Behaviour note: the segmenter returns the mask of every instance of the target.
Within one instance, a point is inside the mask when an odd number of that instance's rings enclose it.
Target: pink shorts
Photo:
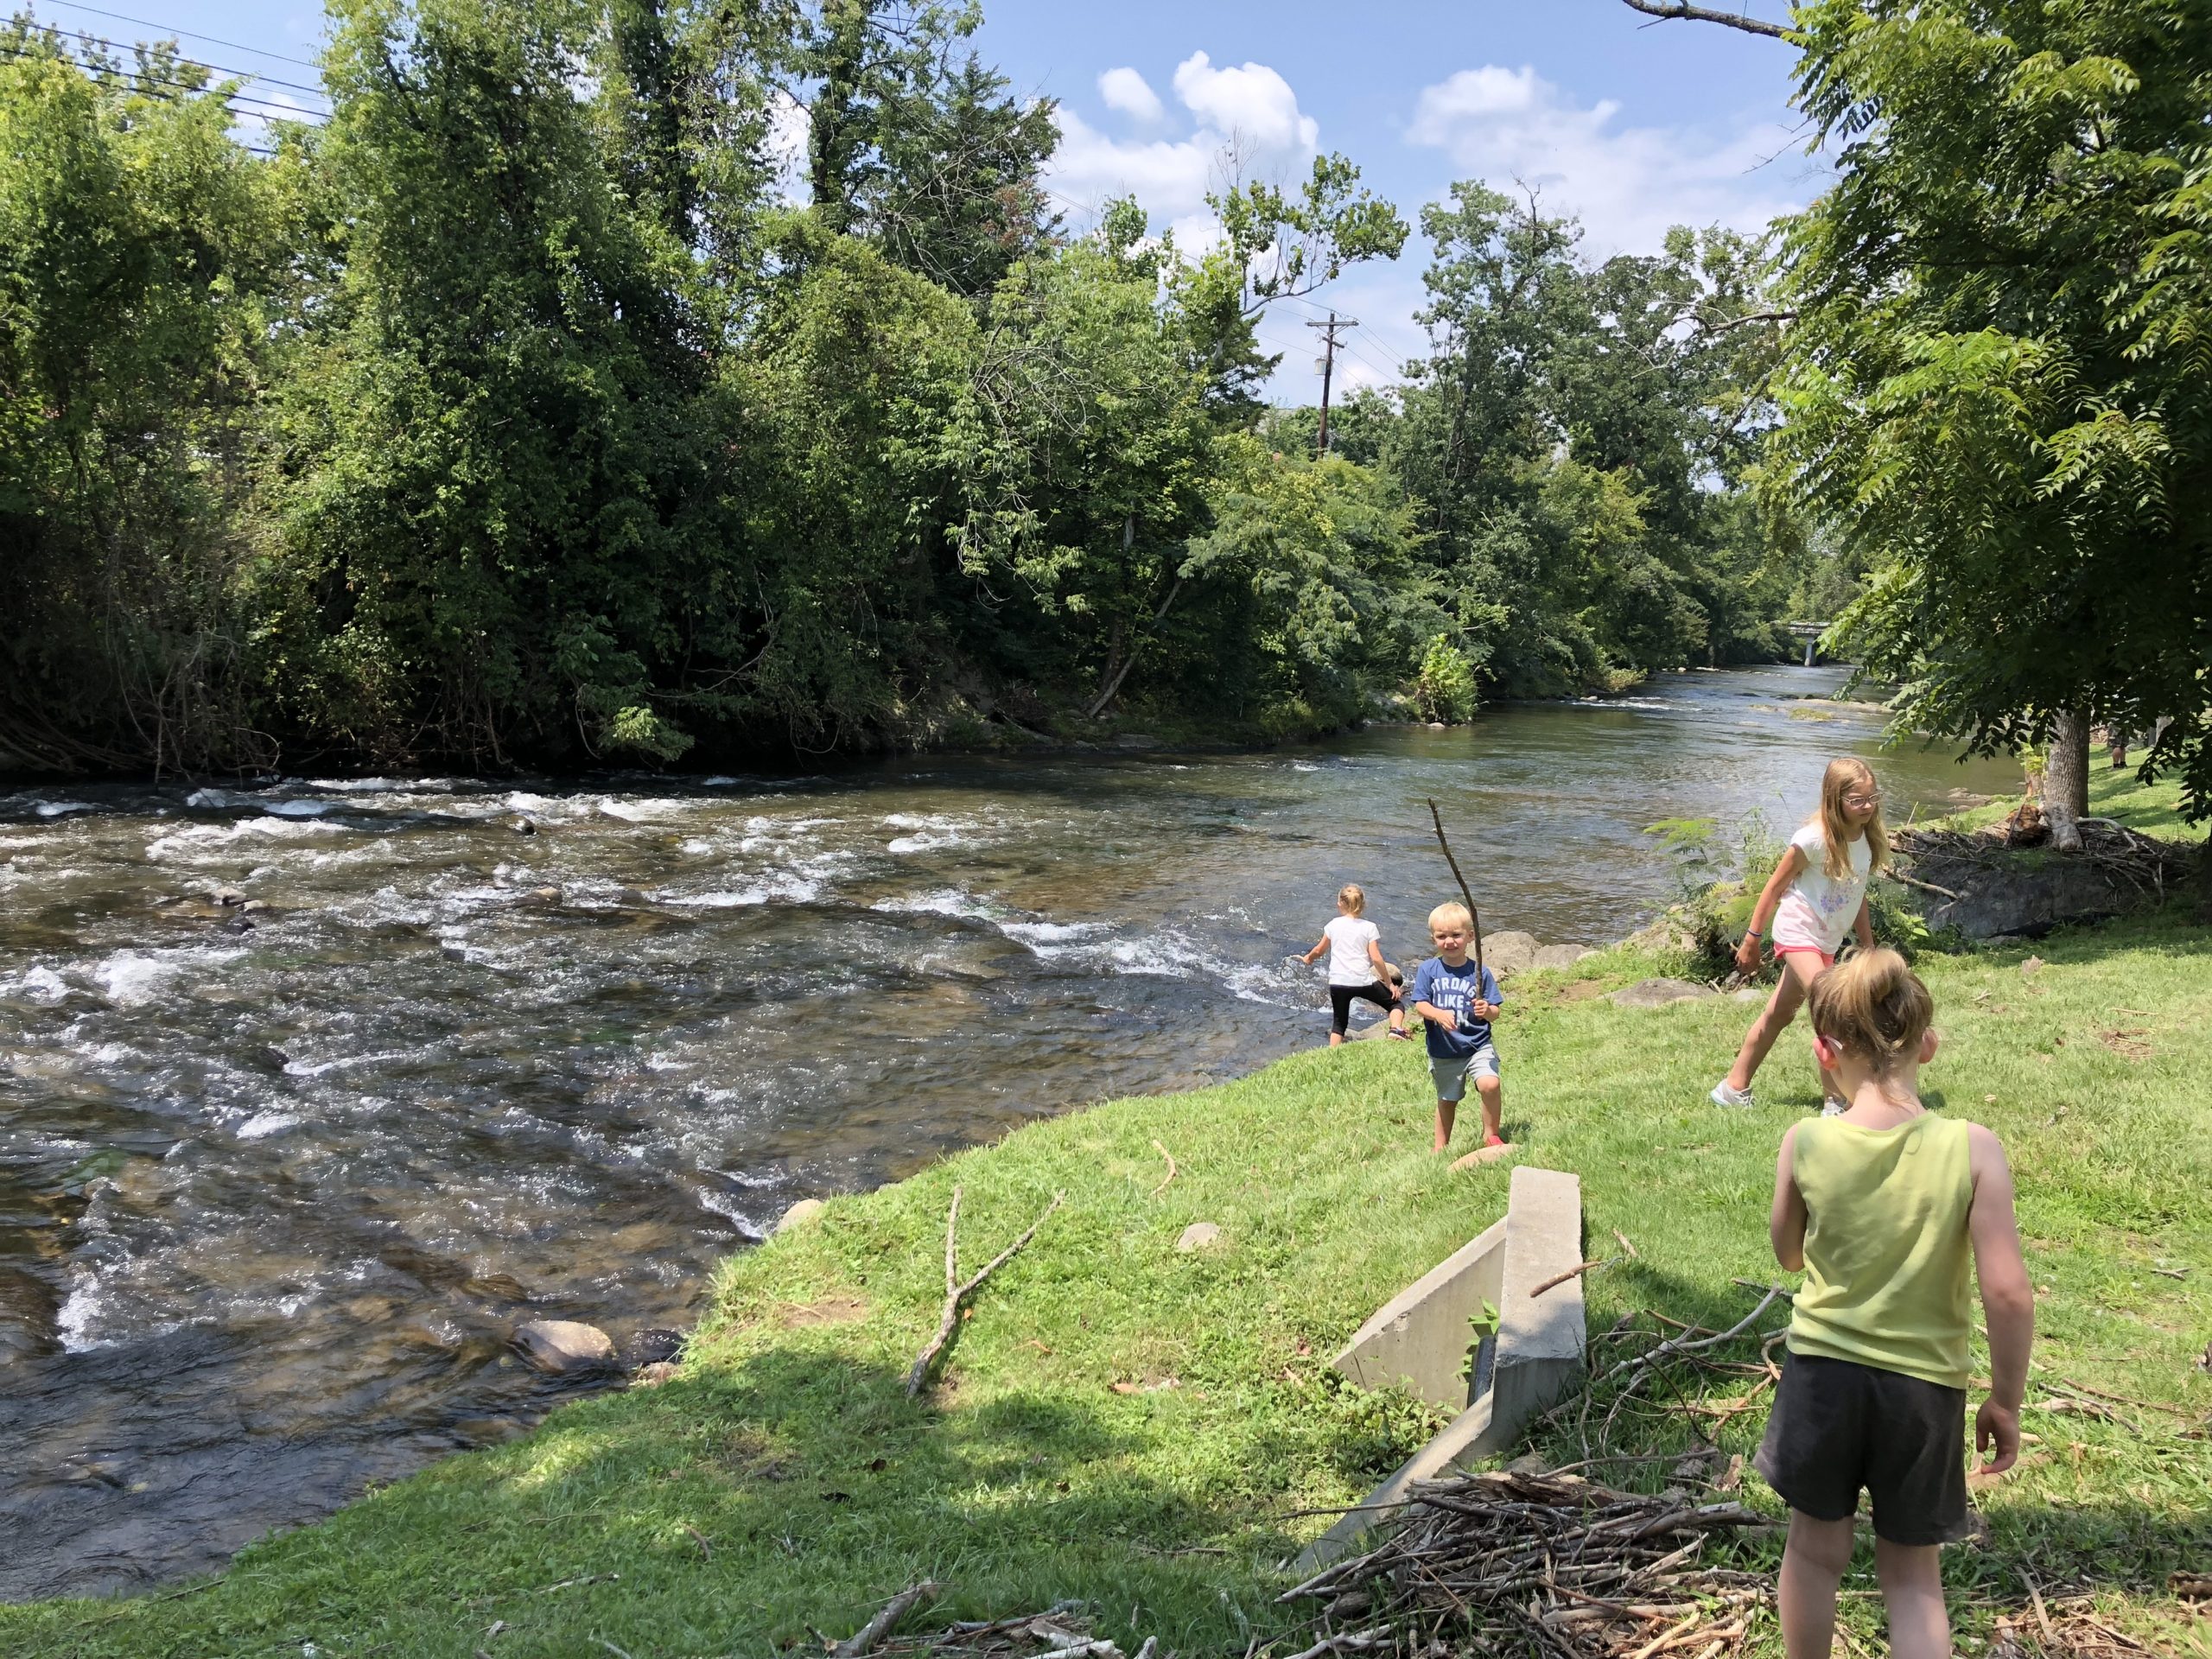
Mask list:
[[[1777,944],[1774,949],[1777,960],[1793,954],[1814,955],[1820,958],[1823,969],[1832,966],[1835,960],[1834,953],[1821,950],[1817,947],[1798,944],[1783,945]]]

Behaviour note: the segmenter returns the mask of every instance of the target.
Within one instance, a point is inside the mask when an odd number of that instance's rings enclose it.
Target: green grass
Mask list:
[[[329,1520],[251,1548],[219,1581],[175,1599],[0,1608],[0,1655],[240,1655],[553,1656],[761,1654],[850,1632],[883,1598],[922,1576],[950,1586],[933,1618],[987,1617],[1083,1598],[1105,1635],[1154,1633],[1181,1654],[1236,1653],[1287,1633],[1276,1565],[1328,1520],[1300,1511],[1353,1501],[1429,1431],[1423,1408],[1338,1384],[1325,1361],[1377,1304],[1503,1211],[1506,1168],[1452,1174],[1429,1153],[1426,1068],[1411,1046],[1363,1043],[1299,1055],[1242,1082],[1182,1096],[1125,1100],[1030,1127],[885,1190],[834,1201],[820,1220],[729,1260],[718,1277],[718,1310],[675,1382],[569,1406],[535,1433],[378,1491]],[[2202,1106],[2212,1027],[2212,938],[2170,915],[2056,936],[2034,947],[1925,959],[1946,1046],[1924,1080],[1946,1109],[1992,1124],[2012,1149],[2048,1375],[2171,1409],[2122,1408],[2127,1424],[2031,1408],[2026,1465],[1980,1498],[1990,1537],[1948,1556],[1963,1630],[1986,1639],[1995,1605],[2024,1600],[2020,1578],[2097,1587],[2105,1618],[2185,1652],[2190,1617],[2162,1590],[2168,1572],[2212,1558],[2212,1378],[2191,1363],[2212,1334],[2212,1141]],[[1752,1306],[1732,1278],[1774,1278],[1764,1228],[1777,1141],[1817,1100],[1811,1060],[1793,1036],[1762,1074],[1760,1109],[1726,1114],[1704,1103],[1752,1010],[1720,998],[1640,1013],[1581,999],[1554,975],[1523,982],[1502,1026],[1508,1122],[1526,1160],[1581,1174],[1592,1254],[1626,1232],[1637,1258],[1589,1281],[1591,1331],[1647,1309],[1705,1324],[1731,1323]],[[933,1402],[907,1402],[900,1376],[938,1318],[944,1209],[963,1185],[962,1270],[973,1270],[1064,1190],[1067,1204],[979,1296]],[[1679,1413],[1629,1419],[1637,1446],[1688,1445]],[[1621,981],[1652,965],[1620,951],[1587,960],[1579,975]],[[1217,1249],[1179,1255],[1177,1236],[1198,1219],[1224,1230]],[[1753,1409],[1719,1432],[1726,1449],[1749,1452],[1764,1415]],[[1871,1597],[1847,1602],[1861,1636],[1878,1629]],[[1571,1427],[1544,1448],[1567,1457]]]

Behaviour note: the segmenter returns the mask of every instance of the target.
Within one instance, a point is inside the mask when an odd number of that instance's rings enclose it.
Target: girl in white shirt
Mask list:
[[[1344,1042],[1351,1004],[1355,1000],[1365,1000],[1387,1009],[1391,1038],[1407,1039],[1404,1012],[1390,983],[1389,967],[1381,952],[1377,927],[1363,918],[1364,893],[1357,884],[1346,884],[1337,896],[1338,916],[1325,926],[1321,939],[1301,959],[1310,966],[1325,951],[1329,957],[1329,976],[1332,1012],[1330,1046]]]
[[[1794,836],[1761,893],[1735,957],[1738,969],[1749,977],[1760,969],[1761,944],[1771,920],[1773,944],[1783,972],[1770,999],[1745,1036],[1734,1065],[1710,1097],[1720,1106],[1750,1106],[1753,1075],[1804,1001],[1814,979],[1834,961],[1847,935],[1855,931],[1862,950],[1873,947],[1866,893],[1870,876],[1886,863],[1889,848],[1881,817],[1879,788],[1869,766],[1854,757],[1832,760],[1824,773],[1819,811]],[[1840,1099],[1834,1079],[1822,1069],[1823,1092],[1829,1105]]]

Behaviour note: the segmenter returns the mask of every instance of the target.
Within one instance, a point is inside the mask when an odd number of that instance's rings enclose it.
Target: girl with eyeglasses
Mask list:
[[[1819,810],[1796,833],[1759,896],[1735,961],[1746,977],[1758,972],[1768,929],[1783,971],[1771,997],[1749,1030],[1728,1077],[1711,1092],[1714,1103],[1732,1108],[1753,1105],[1751,1080],[1775,1043],[1793,1021],[1816,976],[1833,963],[1847,936],[1855,932],[1861,950],[1873,948],[1866,893],[1870,878],[1886,863],[1890,847],[1880,814],[1880,791],[1871,768],[1853,756],[1831,760],[1823,777]],[[1834,1077],[1823,1066],[1824,1115],[1836,1115],[1843,1107]]]

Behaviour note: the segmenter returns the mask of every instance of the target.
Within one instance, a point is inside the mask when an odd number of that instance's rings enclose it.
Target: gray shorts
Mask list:
[[[1430,1056],[1429,1062],[1439,1100],[1456,1103],[1464,1099],[1469,1076],[1497,1077],[1500,1075],[1499,1061],[1493,1044],[1486,1043],[1469,1055],[1452,1057]]]

